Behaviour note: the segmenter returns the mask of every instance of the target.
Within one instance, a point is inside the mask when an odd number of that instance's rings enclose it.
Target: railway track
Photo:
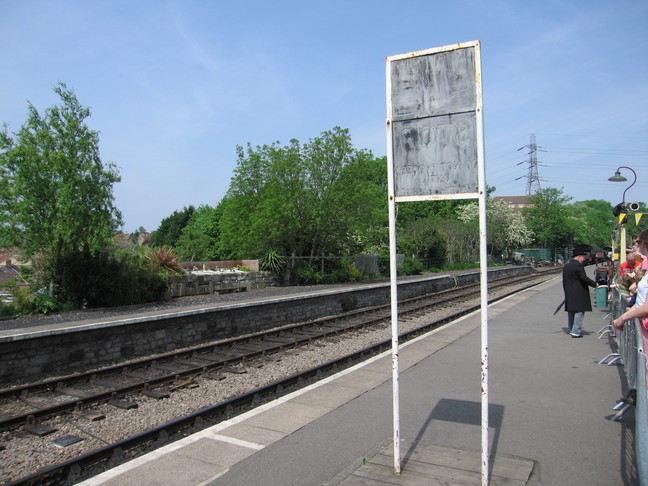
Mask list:
[[[101,420],[105,415],[96,410],[96,404],[107,403],[116,410],[137,408],[140,397],[152,398],[162,404],[174,391],[195,386],[198,380],[223,380],[227,375],[245,373],[246,364],[263,359],[281,359],[282,354],[301,347],[361,330],[390,324],[390,304],[282,327],[271,331],[223,341],[107,368],[0,391],[0,409],[13,411],[9,416],[0,416],[0,429],[44,437],[55,431],[52,417],[74,416],[74,420]],[[384,340],[369,347],[302,372],[277,380],[273,383],[222,401],[217,404],[105,446],[8,484],[73,484],[76,480],[93,474],[88,469],[106,468],[152,448],[177,435],[218,422],[319,378],[388,348],[391,340]],[[455,307],[474,300],[480,286],[476,284],[399,302],[399,315],[402,320],[436,311],[441,307]],[[539,275],[489,282],[489,293],[500,293],[499,298],[538,283]],[[409,331],[401,337],[405,340],[479,308],[479,305],[463,305],[462,310]],[[552,276],[552,272],[543,272],[544,280]],[[512,287],[516,289],[510,292],[503,290]]]

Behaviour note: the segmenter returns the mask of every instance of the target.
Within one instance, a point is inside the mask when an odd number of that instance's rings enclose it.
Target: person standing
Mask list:
[[[588,287],[592,287],[596,288],[598,284],[587,276],[583,264],[587,258],[586,254],[581,251],[575,251],[572,259],[563,267],[562,279],[565,301],[565,310],[568,314],[568,320],[569,334],[574,338],[578,338],[582,337],[582,325],[585,311],[592,311],[591,299]]]
[[[627,252],[626,261],[620,265],[620,275],[627,274],[633,274],[636,268],[640,268],[641,265],[639,261],[637,261],[635,251]]]

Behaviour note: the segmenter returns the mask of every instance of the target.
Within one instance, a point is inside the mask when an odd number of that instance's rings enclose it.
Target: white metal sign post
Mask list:
[[[392,56],[386,58],[387,104],[387,158],[388,162],[392,346],[394,448],[394,471],[400,475],[399,355],[396,250],[396,202],[456,199],[479,199],[480,243],[481,320],[481,343],[482,484],[487,486],[489,462],[488,413],[487,236],[482,87],[481,78],[481,48],[479,40]]]

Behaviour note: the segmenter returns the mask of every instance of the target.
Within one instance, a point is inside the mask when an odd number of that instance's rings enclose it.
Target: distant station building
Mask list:
[[[503,201],[507,203],[509,207],[514,211],[521,211],[525,208],[531,208],[535,205],[529,202],[530,196],[498,196],[493,198],[493,201],[496,202]]]

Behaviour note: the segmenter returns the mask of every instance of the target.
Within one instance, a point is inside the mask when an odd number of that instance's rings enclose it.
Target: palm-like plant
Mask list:
[[[262,270],[267,271],[275,275],[280,275],[284,268],[286,267],[287,263],[286,259],[282,256],[275,250],[270,250],[265,256],[260,259],[260,266]]]
[[[154,248],[148,250],[145,255],[146,259],[158,270],[165,269],[173,273],[183,273],[179,258],[175,251],[172,249],[164,247]]]

